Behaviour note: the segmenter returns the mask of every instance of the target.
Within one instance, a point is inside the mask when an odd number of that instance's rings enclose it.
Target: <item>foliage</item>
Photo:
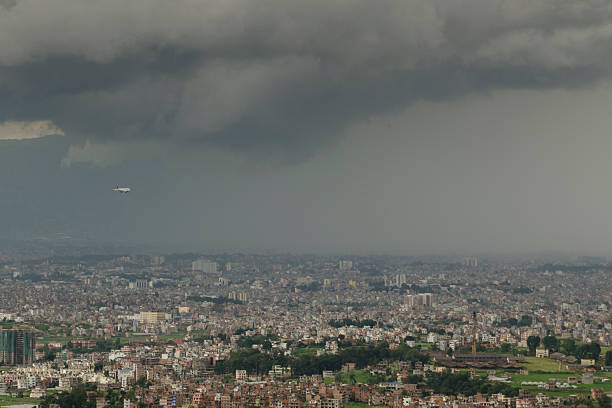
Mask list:
[[[528,315],[523,315],[519,321],[518,322],[518,326],[521,327],[528,327],[532,325],[533,321],[532,317]]]
[[[576,347],[576,350],[574,354],[576,358],[583,359],[598,359],[601,352],[601,348],[599,344],[595,342],[588,344],[582,344]]]
[[[533,321],[532,317],[528,315],[523,315],[520,320],[519,320],[515,318],[510,318],[499,323],[497,323],[498,326],[505,327],[530,327]]]
[[[42,408],[48,408],[50,404],[58,404],[62,408],[96,408],[96,400],[88,400],[87,395],[87,391],[95,391],[95,386],[83,385],[79,385],[69,392],[62,392],[58,394],[49,394],[42,400],[41,405]]]
[[[518,395],[518,389],[508,384],[502,383],[491,383],[479,378],[472,379],[467,373],[452,374],[448,373],[434,374],[428,377],[426,381],[427,386],[431,388],[437,393],[448,395],[455,395],[462,394],[468,396],[474,395],[478,393],[487,394],[491,394],[502,393],[507,396],[514,396]]]
[[[260,334],[257,334],[252,336],[243,336],[237,341],[237,345],[242,348],[250,348],[254,345],[263,345],[263,348],[268,350],[272,347],[270,340],[273,336],[264,336]]]
[[[552,352],[556,352],[559,351],[560,342],[559,341],[555,336],[551,336],[549,335],[550,336],[546,336],[542,339],[542,343],[544,347],[548,350]]]
[[[519,294],[528,294],[532,292],[532,290],[526,287],[518,287],[513,289],[513,292]]]
[[[296,288],[302,291],[309,292],[314,292],[319,291],[321,287],[321,283],[316,281],[314,281],[308,284],[295,286],[297,287]]]
[[[208,302],[216,304],[222,304],[229,303],[238,304],[242,304],[243,302],[238,300],[232,299],[225,297],[216,297],[206,296],[192,295],[187,297],[187,301],[188,300],[199,302]]]
[[[336,328],[348,326],[353,326],[362,328],[366,326],[373,327],[377,325],[377,321],[370,319],[366,319],[362,320],[356,319],[345,318],[341,320],[330,320],[329,325]]]
[[[355,363],[357,368],[363,368],[377,363],[384,360],[393,361],[420,361],[424,363],[428,361],[428,356],[406,345],[402,345],[391,351],[387,343],[382,342],[375,345],[360,345],[343,348],[336,354],[325,354],[321,356],[313,356],[309,354],[303,354],[293,357],[288,357],[279,352],[262,353],[257,350],[244,348],[231,353],[228,360],[219,362],[214,369],[219,373],[233,372],[237,369],[245,369],[250,372],[268,372],[273,365],[290,366],[294,375],[305,375],[318,374],[325,370],[337,371],[341,369],[342,365],[349,362]]]
[[[536,348],[539,346],[540,342],[540,337],[538,336],[532,336],[534,335],[527,337],[527,345],[531,354],[534,355],[536,351]]]
[[[601,408],[612,408],[612,399],[606,395],[604,394],[602,397],[597,400],[600,407]]]

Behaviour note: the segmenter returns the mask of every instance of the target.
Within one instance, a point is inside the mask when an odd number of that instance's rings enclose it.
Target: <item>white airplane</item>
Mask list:
[[[127,187],[119,187],[119,185],[118,185],[112,190],[121,193],[127,193],[131,192],[131,188]]]

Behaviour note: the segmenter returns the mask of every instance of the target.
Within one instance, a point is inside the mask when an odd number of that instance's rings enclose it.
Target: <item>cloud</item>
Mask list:
[[[127,159],[134,160],[139,160],[148,158],[154,156],[159,156],[165,149],[165,147],[155,142],[145,142],[141,141],[137,142],[129,141],[101,142],[99,143],[88,140],[82,144],[70,145],[68,150],[61,161],[61,167],[68,168],[76,164],[87,164],[94,167],[103,168],[117,164]]]
[[[40,120],[38,121],[6,121],[0,124],[0,140],[17,140],[36,139],[51,135],[64,135],[64,132],[59,128],[50,120]]]
[[[44,2],[23,0],[6,2],[0,10],[0,96],[0,120],[28,120],[46,116],[71,135],[77,135],[97,146],[120,142],[162,141],[170,144],[213,145],[264,158],[281,157],[288,162],[304,159],[337,141],[351,125],[375,115],[396,112],[419,100],[450,100],[499,89],[547,89],[584,87],[612,75],[612,55],[607,51],[612,38],[612,3],[601,0],[572,1],[568,0],[469,0],[461,2],[442,0],[342,0],[336,1],[250,0],[148,0],[89,2],[74,0],[51,0]],[[70,154],[86,158],[86,150],[75,150]]]

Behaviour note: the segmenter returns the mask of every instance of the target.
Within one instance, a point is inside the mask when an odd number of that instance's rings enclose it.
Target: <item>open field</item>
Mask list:
[[[372,375],[366,370],[352,370],[347,373],[340,373],[340,381],[345,384],[352,384],[359,383],[370,384],[374,384],[378,383],[378,378]]]
[[[49,336],[45,337],[37,337],[36,340],[36,344],[37,346],[41,345],[45,345],[51,342],[58,341],[65,343],[75,338],[71,336],[67,337],[61,336]]]
[[[38,399],[24,397],[26,398],[22,398],[7,396],[0,396],[0,407],[5,406],[24,404],[36,404],[40,402],[40,400]]]
[[[534,371],[553,372],[555,373],[560,372],[564,372],[565,370],[562,364],[561,371],[559,369],[559,363],[555,360],[547,358],[525,357],[525,362],[523,366],[530,371]]]
[[[84,337],[64,336],[49,336],[45,337],[36,337],[36,345],[45,345],[49,343],[54,341],[58,341],[66,343],[76,338],[82,338]],[[152,335],[144,335],[142,336],[129,336],[131,337],[124,336],[120,337],[120,344],[123,345],[133,343],[140,343],[149,341]],[[178,332],[176,333],[172,333],[159,335],[156,337],[160,340],[168,340],[183,339],[188,332]]]
[[[602,388],[606,392],[612,391],[612,373],[596,373],[593,377],[603,377],[611,380],[607,382],[596,382],[593,384],[576,384],[577,388],[562,389],[547,391],[536,386],[523,386],[520,384],[524,381],[531,382],[546,382],[550,379],[556,379],[566,383],[568,377],[572,376],[580,378],[581,373],[531,373],[527,375],[520,375],[518,374],[512,375],[512,384],[515,386],[531,390],[535,392],[540,392],[554,396],[566,396],[576,394],[590,394],[590,389],[595,387]]]
[[[297,357],[308,356],[312,356],[316,355],[317,351],[321,349],[320,347],[306,347],[302,348],[299,348],[295,349],[292,353],[293,356]]]

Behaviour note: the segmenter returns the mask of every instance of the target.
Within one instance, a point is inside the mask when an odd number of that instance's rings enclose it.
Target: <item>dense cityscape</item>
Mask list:
[[[612,408],[612,51],[612,0],[0,0],[0,408]]]
[[[612,386],[612,290],[609,277],[612,267],[605,259],[590,257],[530,260],[440,257],[248,255],[242,254],[93,255],[50,256],[25,260],[8,253],[0,271],[0,364],[0,402],[39,404],[43,407],[87,406],[96,407],[358,407],[362,406],[413,407],[457,407],[480,406],[519,407],[608,404]]]

